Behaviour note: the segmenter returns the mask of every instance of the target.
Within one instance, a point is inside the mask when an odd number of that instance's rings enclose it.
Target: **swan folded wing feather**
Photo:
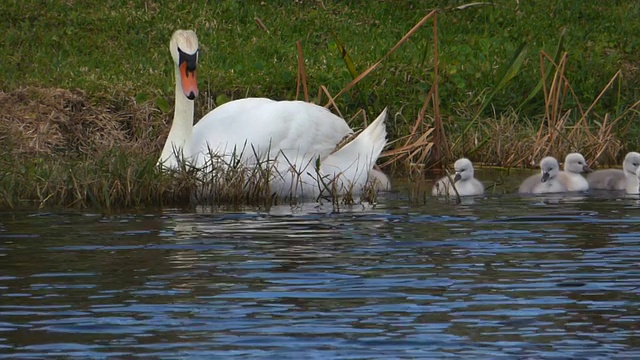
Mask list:
[[[519,187],[518,192],[522,194],[531,193],[533,193],[534,189],[537,186],[541,183],[542,175],[543,174],[535,174],[528,177],[521,183]]]
[[[605,190],[625,190],[626,186],[626,177],[624,171],[620,169],[602,169],[604,170],[599,170],[592,173],[587,176],[587,180],[590,188],[594,189]]]
[[[578,191],[586,191],[589,189],[589,185],[587,181],[580,173],[576,173],[567,171],[560,171],[558,176],[561,180],[567,187],[567,191],[571,192]]]
[[[484,185],[479,180],[475,178],[470,179],[458,181],[455,185],[457,188],[460,196],[465,196],[480,195],[484,193]]]
[[[451,180],[447,177],[442,177],[436,181],[432,189],[432,196],[443,196],[447,195],[451,196],[455,196],[456,193],[451,184]]]
[[[278,101],[262,98],[246,98],[224,104],[210,112],[195,125],[191,144],[192,154],[200,154],[195,164],[203,165],[209,152],[219,155],[232,156],[242,155],[242,161],[249,166],[266,159],[273,160],[283,154],[286,159],[281,160],[298,165],[308,163],[311,158],[328,156],[339,140],[352,131],[344,121],[323,107],[300,101]]]
[[[336,180],[338,181],[337,185],[338,191],[349,190],[360,191],[365,185],[369,179],[369,173],[375,164],[383,149],[386,144],[386,129],[385,122],[387,110],[386,107],[379,116],[353,140],[321,161],[320,171],[323,176],[327,176],[331,181]]]

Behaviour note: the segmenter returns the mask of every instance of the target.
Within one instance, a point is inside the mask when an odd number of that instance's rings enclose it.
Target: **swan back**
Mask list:
[[[190,150],[194,157],[194,164],[199,167],[204,166],[210,153],[225,157],[236,156],[246,164],[254,165],[259,162],[274,159],[281,154],[297,166],[301,166],[300,158],[318,157],[324,158],[334,151],[337,143],[352,131],[343,119],[335,115],[325,108],[317,105],[300,101],[276,101],[265,98],[246,98],[225,103],[204,116],[193,128]]]

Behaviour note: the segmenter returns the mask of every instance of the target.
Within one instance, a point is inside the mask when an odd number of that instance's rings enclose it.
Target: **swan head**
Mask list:
[[[462,180],[468,180],[474,177],[474,169],[471,161],[465,158],[462,158],[457,160],[454,164],[454,168],[455,172],[454,181],[455,182]]]
[[[198,95],[196,72],[198,57],[198,41],[196,33],[190,30],[178,30],[173,33],[170,42],[170,49],[173,60],[176,66],[176,81],[187,99],[192,100]]]
[[[625,157],[624,161],[623,162],[623,169],[626,173],[633,174],[635,175],[637,170],[640,166],[640,153],[636,152],[629,152]]]
[[[557,160],[553,156],[549,156],[541,159],[540,166],[542,175],[541,182],[545,182],[555,177],[559,174],[559,165]]]
[[[593,171],[588,165],[584,157],[579,153],[569,153],[565,158],[564,171],[571,173],[576,173],[576,174],[592,172]]]

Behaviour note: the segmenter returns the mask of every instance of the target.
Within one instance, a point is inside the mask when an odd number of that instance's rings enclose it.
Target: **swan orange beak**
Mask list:
[[[184,94],[188,99],[193,100],[198,94],[198,88],[197,86],[196,71],[194,67],[192,71],[189,69],[186,61],[180,64],[180,69],[182,89]]]

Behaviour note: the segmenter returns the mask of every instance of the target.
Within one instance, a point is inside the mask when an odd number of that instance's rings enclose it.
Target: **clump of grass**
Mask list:
[[[381,168],[388,168],[402,166],[406,169],[422,169],[424,164],[434,160],[439,161],[445,155],[449,155],[449,149],[439,109],[438,76],[438,53],[437,10],[428,13],[407,32],[380,58],[372,65],[361,73],[357,73],[346,48],[342,45],[334,34],[334,38],[340,51],[342,57],[353,79],[333,97],[325,87],[321,85],[318,96],[319,101],[324,93],[329,99],[325,106],[333,108],[340,112],[335,100],[341,95],[347,92],[368,76],[415,34],[420,28],[430,20],[432,21],[433,37],[433,47],[434,81],[425,98],[422,108],[408,134],[391,142],[393,149],[383,153],[380,157],[388,159],[381,164]],[[433,108],[433,127],[425,122],[426,113],[430,103]],[[303,83],[306,89],[306,80],[303,76],[304,68],[300,66],[298,81]],[[364,123],[366,127],[366,117]]]
[[[637,112],[640,101],[633,103],[612,120],[608,112],[603,116],[598,114],[595,109],[605,93],[610,90],[620,75],[620,71],[616,73],[585,111],[574,90],[566,76],[565,71],[568,57],[565,52],[559,63],[553,63],[555,70],[549,85],[545,83],[543,88],[545,96],[545,115],[536,136],[536,143],[533,154],[541,157],[548,153],[558,156],[574,151],[578,151],[593,161],[601,161],[609,163],[616,162],[624,147],[623,140],[626,136],[631,122]],[[544,60],[553,61],[546,53],[541,52],[541,68],[544,75]],[[626,126],[619,126],[623,121],[627,121]],[[568,102],[575,105],[571,107],[567,107]]]
[[[151,157],[140,158],[140,154],[113,150],[88,157],[64,158],[57,156],[44,156],[35,158],[22,156],[17,158],[6,155],[0,157],[0,207],[36,206],[41,207],[74,207],[83,208],[90,207],[108,210],[126,208],[141,208],[168,205],[187,205],[192,185],[190,177],[177,178],[169,178],[155,170],[156,159]]]
[[[267,162],[257,166],[247,166],[236,160],[202,170],[185,165],[175,171],[160,171],[156,165],[157,161],[156,155],[118,149],[114,148],[99,154],[69,158],[54,156],[29,157],[23,156],[15,157],[8,153],[0,157],[0,207],[16,208],[21,206],[95,208],[109,210],[141,208],[182,207],[200,205],[213,207],[228,206],[239,208],[243,206],[256,206],[267,209],[278,204],[296,204],[302,200],[293,196],[281,197],[275,195],[269,185],[275,174]],[[326,180],[318,201],[330,201],[336,208],[361,202],[375,202],[377,191],[371,187],[366,187],[360,197],[351,192],[340,194],[332,181]]]
[[[480,164],[505,167],[537,165],[537,159],[530,153],[536,146],[535,137],[537,128],[533,120],[521,117],[515,110],[511,109],[500,114],[496,114],[492,117],[479,119],[479,126],[469,134],[466,146],[474,151],[469,151],[468,155],[474,157]]]
[[[217,206],[226,204],[234,206],[249,205],[268,207],[280,203],[295,203],[299,201],[296,197],[280,198],[273,195],[268,183],[275,175],[268,161],[249,167],[234,157],[221,163],[218,156],[210,154],[216,165],[198,169],[185,165],[177,171],[161,172],[156,165],[162,142],[168,130],[168,116],[146,101],[138,105],[134,99],[118,99],[102,106],[89,99],[80,91],[27,87],[8,93],[0,93],[0,144],[5,151],[0,158],[0,207],[14,207],[28,204],[43,207],[55,206],[88,207],[107,209],[174,206],[182,207],[197,204]],[[334,183],[324,178],[323,199],[339,205],[375,200],[375,191],[368,190],[359,198],[348,192],[340,197]]]
[[[625,141],[633,120],[638,113],[640,100],[621,110],[617,116],[613,117],[608,113],[601,115],[595,111],[606,92],[612,90],[613,84],[621,79],[618,71],[585,110],[581,101],[576,94],[566,74],[568,56],[566,52],[557,57],[557,62],[542,50],[540,56],[541,82],[541,91],[544,96],[544,114],[536,119],[528,119],[515,109],[509,109],[499,114],[495,113],[491,118],[480,118],[475,115],[471,124],[456,141],[454,151],[466,154],[477,159],[486,164],[509,167],[516,166],[536,167],[540,158],[551,155],[561,159],[570,152],[580,152],[590,161],[610,164],[619,162],[625,151]],[[550,75],[547,69],[553,70]]]
[[[567,153],[573,151],[579,151],[592,160],[603,160],[610,163],[615,160],[623,148],[623,142],[632,118],[637,112],[639,101],[622,110],[622,114],[611,120],[608,112],[601,116],[595,112],[598,103],[619,77],[621,72],[616,73],[589,106],[585,111],[582,107],[581,103],[565,74],[568,56],[565,52],[559,63],[553,63],[555,70],[550,84],[545,83],[543,88],[545,96],[545,115],[537,134],[534,155],[549,153]],[[541,52],[541,68],[544,77],[544,60],[553,61],[546,53]],[[627,126],[617,126],[624,118],[627,122]],[[571,108],[567,109],[566,103],[576,104]]]
[[[168,118],[150,103],[135,104],[134,100],[125,98],[113,100],[100,105],[97,99],[90,99],[83,91],[30,87],[24,87],[11,92],[0,92],[0,144],[9,145],[5,148],[14,155],[48,156],[57,155],[77,155],[103,151],[117,147],[122,150],[143,150],[151,152],[160,150],[157,136],[166,136],[168,128],[160,125]]]

